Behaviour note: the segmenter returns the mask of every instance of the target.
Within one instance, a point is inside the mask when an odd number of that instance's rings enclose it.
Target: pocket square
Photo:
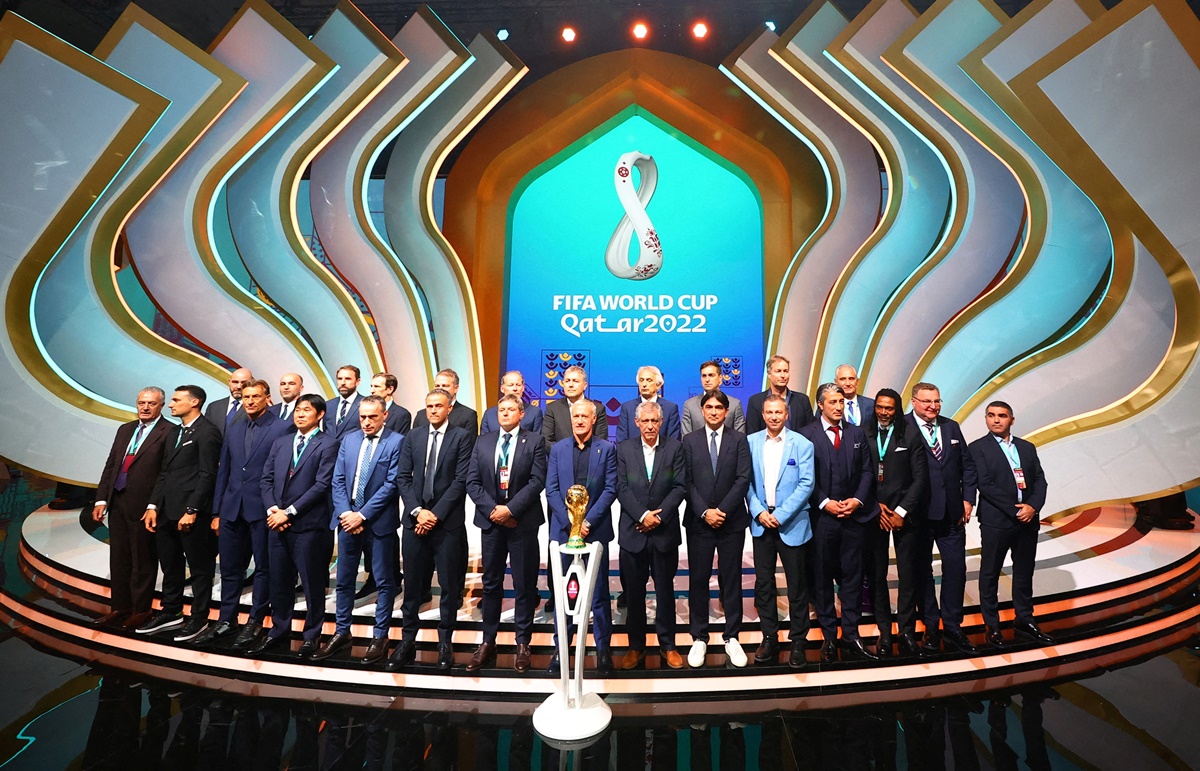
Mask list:
[[[901,446],[897,446],[895,449],[896,452],[900,452],[907,451],[909,448]]]
[[[184,442],[180,445],[181,447],[189,445],[193,443],[193,441],[191,440],[187,440],[189,441]]]
[[[791,466],[796,466],[797,464],[795,459],[793,458],[788,459],[788,460],[786,465]]]
[[[955,439],[951,439],[951,442],[949,442],[953,445],[955,445],[959,443],[959,441]]]

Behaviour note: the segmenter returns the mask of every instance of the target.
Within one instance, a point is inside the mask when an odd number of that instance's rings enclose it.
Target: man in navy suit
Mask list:
[[[279,388],[280,403],[272,405],[271,411],[290,425],[294,425],[292,421],[292,411],[296,405],[296,401],[303,391],[303,377],[296,373],[285,373],[280,377]]]
[[[551,513],[548,539],[565,545],[569,537],[570,520],[565,497],[571,486],[578,484],[587,487],[589,499],[582,531],[585,542],[601,544],[596,587],[592,601],[593,632],[597,653],[597,671],[603,674],[612,673],[613,667],[610,647],[611,629],[608,546],[614,535],[611,512],[611,506],[616,497],[617,479],[616,451],[612,444],[593,435],[597,416],[594,402],[582,398],[571,406],[570,412],[573,435],[554,444],[550,449],[545,496]],[[550,665],[550,672],[559,672],[560,661],[556,650]],[[568,633],[574,635],[573,624]]]
[[[460,386],[460,377],[454,369],[444,369],[435,374],[434,389],[443,389],[450,397],[450,410],[449,425],[462,428],[471,435],[472,441],[478,436],[479,430],[478,413],[472,408],[458,401],[457,396]],[[413,429],[428,426],[428,420],[425,411],[419,411],[414,417]]]
[[[365,553],[372,563],[371,570],[377,589],[374,634],[361,663],[370,664],[380,661],[387,653],[395,593],[394,542],[397,538],[399,494],[397,484],[400,454],[405,435],[386,429],[387,412],[383,398],[372,394],[364,398],[359,405],[360,432],[346,433],[340,444],[332,482],[333,513],[329,525],[330,530],[337,532],[338,550],[336,622],[335,633],[313,656],[314,660],[326,659],[352,643],[351,625],[357,577],[361,559]]]
[[[390,431],[404,435],[408,433],[412,424],[412,417],[408,410],[393,400],[394,394],[398,386],[398,380],[395,375],[385,372],[380,372],[372,376],[370,383],[370,389],[371,395],[377,396],[384,400],[386,416],[385,427]]]
[[[450,393],[442,389],[435,389],[426,396],[423,424],[414,428],[402,445],[399,463],[398,483],[402,506],[402,550],[405,568],[403,592],[403,638],[387,664],[389,671],[396,671],[415,660],[417,634],[420,623],[418,615],[422,599],[436,569],[440,589],[437,668],[449,671],[454,664],[452,638],[465,580],[466,549],[465,520],[466,479],[475,438],[474,433],[449,423],[452,410]]]
[[[844,420],[848,423],[864,428],[870,423],[874,415],[874,401],[858,393],[859,380],[856,368],[849,364],[841,364],[835,371],[835,381],[842,391],[846,401]]]
[[[339,442],[345,434],[360,429],[357,413],[362,396],[358,391],[361,375],[358,367],[351,365],[344,365],[336,371],[336,385],[339,396],[328,401],[324,432]]]
[[[806,651],[809,617],[810,592],[808,583],[809,543],[812,537],[809,504],[814,482],[813,444],[807,438],[786,428],[787,402],[780,396],[772,394],[764,398],[763,418],[767,428],[748,437],[754,478],[747,495],[755,572],[755,605],[761,621],[763,640],[754,657],[756,664],[772,664],[777,662],[779,618],[777,603],[776,564],[782,563],[785,576],[790,618],[789,641],[789,665],[794,669],[803,669],[807,664]]]
[[[520,371],[513,370],[505,373],[500,380],[499,394],[501,398],[506,395],[512,395],[522,401],[524,408],[521,426],[523,430],[539,434],[542,428],[543,420],[541,409],[524,401],[525,381],[523,375]],[[480,428],[480,435],[500,431],[497,413],[497,406],[486,409]]]
[[[325,598],[333,540],[329,525],[332,510],[330,490],[339,443],[320,428],[326,409],[325,399],[317,394],[305,394],[296,399],[292,415],[296,432],[276,438],[263,468],[261,495],[266,508],[271,569],[270,576],[272,627],[268,635],[247,651],[249,655],[256,655],[286,644],[290,638],[295,602],[295,588],[298,575],[307,607],[299,656],[306,659],[315,653],[325,613]]]
[[[510,560],[515,601],[514,623],[516,648],[514,668],[522,674],[530,668],[533,617],[538,603],[537,579],[540,562],[538,531],[545,518],[541,497],[547,473],[547,457],[540,432],[526,428],[524,424],[525,405],[518,395],[502,395],[495,409],[499,430],[482,435],[474,448],[466,482],[467,490],[475,506],[474,522],[481,530],[482,589],[481,608],[484,638],[465,669],[469,672],[479,671],[496,657],[496,640],[504,595],[505,566]]]
[[[1035,446],[1026,440],[1011,435],[1011,428],[1015,420],[1011,406],[1004,401],[994,401],[987,405],[985,418],[989,433],[968,446],[976,468],[979,499],[978,512],[981,534],[981,561],[979,579],[979,592],[987,642],[997,648],[1008,646],[1001,633],[998,606],[998,584],[1005,557],[1012,552],[1012,593],[1015,616],[1014,630],[1017,635],[1045,645],[1053,644],[1054,640],[1037,626],[1034,616],[1033,581],[1039,525],[1039,513],[1046,501],[1047,484]]]
[[[788,428],[796,432],[815,418],[809,398],[806,394],[793,391],[788,388],[790,377],[790,363],[784,356],[775,355],[768,360],[766,365],[769,387],[766,391],[751,396],[747,402],[746,419],[746,434],[752,434],[765,429],[765,423],[762,417],[763,401],[768,394],[773,393],[786,399],[789,413]]]
[[[222,436],[231,423],[244,417],[244,412],[240,409],[242,386],[255,378],[248,368],[238,368],[232,372],[228,380],[229,396],[212,401],[204,411],[205,418],[214,425]]]
[[[620,669],[634,669],[644,660],[646,639],[646,590],[648,581],[652,576],[658,600],[655,625],[662,661],[671,669],[682,669],[683,661],[676,648],[677,624],[674,599],[674,583],[679,561],[679,547],[682,541],[679,512],[686,493],[686,472],[682,445],[679,440],[662,434],[663,410],[659,404],[647,401],[637,406],[636,419],[640,434],[617,445],[617,497],[621,507],[618,523],[620,538],[619,565],[627,594],[629,649],[620,664]]]
[[[738,640],[743,615],[741,593],[741,562],[750,516],[745,502],[751,479],[751,455],[745,435],[724,426],[729,406],[729,397],[718,390],[705,393],[701,401],[706,426],[685,436],[683,442],[687,489],[684,523],[689,564],[689,601],[690,631],[693,641],[688,657],[689,667],[698,668],[705,664],[709,634],[709,587],[715,553],[717,561],[719,594],[725,615],[723,638],[728,661],[735,667],[744,667],[748,660]]]
[[[253,554],[252,601],[247,623],[234,640],[232,647],[240,651],[254,644],[262,633],[269,602],[269,553],[265,507],[262,500],[261,481],[265,462],[276,439],[291,432],[295,426],[278,418],[267,408],[271,390],[264,380],[252,380],[242,386],[242,408],[246,417],[231,424],[225,435],[218,470],[215,499],[219,525],[218,548],[221,570],[221,604],[218,622],[192,641],[197,645],[205,645],[237,631],[236,623],[246,569]]]
[[[815,480],[810,502],[810,516],[814,526],[814,604],[824,637],[821,659],[824,664],[837,661],[838,619],[834,601],[833,585],[836,580],[841,608],[842,647],[853,658],[876,659],[859,638],[863,558],[868,523],[873,519],[874,467],[863,430],[844,421],[845,398],[837,383],[826,383],[819,386],[817,395],[819,418],[799,431],[813,444]]]
[[[659,392],[664,382],[661,372],[656,366],[642,366],[637,371],[636,382],[639,393],[638,397],[625,402],[620,407],[615,442],[618,444],[630,438],[640,436],[636,420],[636,410],[639,405],[646,402],[657,403],[661,408],[663,415],[661,433],[668,437],[676,439],[681,438],[681,424],[679,408],[677,404],[661,397]]]
[[[920,564],[925,574],[922,605],[925,628],[922,650],[931,653],[940,650],[942,638],[963,653],[972,653],[976,649],[961,629],[966,572],[965,557],[965,525],[969,522],[976,496],[976,469],[959,425],[953,420],[940,416],[942,402],[939,389],[932,383],[920,382],[913,386],[911,395],[912,411],[905,417],[922,438],[927,453],[928,483],[922,502],[925,518],[921,525]],[[942,566],[940,606],[932,573],[932,547],[936,541]],[[939,618],[942,632],[938,635]]]

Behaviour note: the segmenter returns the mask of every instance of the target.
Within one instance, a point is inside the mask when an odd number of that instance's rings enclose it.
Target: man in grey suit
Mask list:
[[[214,425],[223,438],[226,428],[234,421],[244,416],[244,412],[240,410],[241,392],[244,385],[255,378],[248,368],[238,368],[232,372],[228,380],[230,395],[221,399],[215,400],[207,406],[204,412],[206,419]]]
[[[681,433],[685,435],[698,428],[702,428],[705,424],[701,402],[702,394],[697,394],[684,401],[681,413]],[[700,365],[700,380],[704,392],[721,389],[723,382],[721,365],[716,360],[709,360]],[[729,395],[729,407],[724,426],[745,433],[746,421],[741,401]]]

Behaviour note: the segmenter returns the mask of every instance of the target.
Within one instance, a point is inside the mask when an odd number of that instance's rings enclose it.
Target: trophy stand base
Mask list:
[[[612,716],[611,709],[597,693],[585,692],[578,707],[572,708],[565,707],[562,693],[556,691],[537,707],[533,715],[533,727],[543,737],[554,742],[561,748],[577,741],[582,747],[588,744],[587,740],[595,738],[609,726]]]

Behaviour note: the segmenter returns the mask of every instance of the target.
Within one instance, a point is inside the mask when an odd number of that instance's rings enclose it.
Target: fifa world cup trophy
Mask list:
[[[566,501],[570,523],[569,538],[564,550],[577,551],[586,549],[582,529],[590,496],[586,488],[581,485],[573,485],[567,490]]]

